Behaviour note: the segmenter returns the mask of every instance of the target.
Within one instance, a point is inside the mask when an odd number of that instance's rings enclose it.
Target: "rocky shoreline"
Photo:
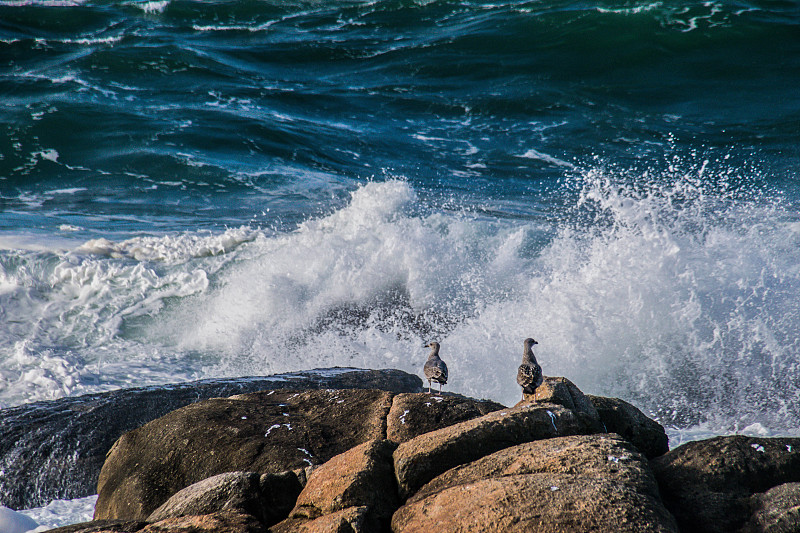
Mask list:
[[[532,395],[512,407],[450,394],[421,393],[421,380],[407,374],[401,380],[413,391],[403,392],[394,387],[273,389],[199,401],[172,411],[122,435],[109,451],[99,476],[95,521],[51,530],[58,533],[305,532],[459,531],[776,532],[800,531],[800,438],[718,437],[669,449],[664,428],[623,400],[585,395],[566,378],[550,378]]]
[[[33,403],[0,410],[0,485],[0,505],[15,509],[40,507],[56,499],[73,499],[96,494],[98,477],[108,451],[120,436],[176,409],[205,399],[266,390],[300,390],[334,388],[375,388],[396,392],[421,392],[421,380],[404,372],[392,370],[370,370],[350,368],[331,368],[258,377],[223,379],[210,379],[168,385],[134,388]]]

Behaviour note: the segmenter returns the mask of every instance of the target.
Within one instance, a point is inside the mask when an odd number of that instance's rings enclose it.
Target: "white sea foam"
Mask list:
[[[520,394],[514,380],[524,337],[533,336],[539,341],[537,355],[547,375],[566,375],[586,392],[621,397],[658,416],[677,441],[698,435],[737,432],[765,435],[790,432],[800,425],[793,407],[800,396],[798,350],[800,335],[800,270],[795,257],[800,244],[798,217],[768,198],[737,198],[684,176],[665,177],[648,186],[615,177],[615,173],[595,171],[585,175],[575,208],[556,231],[529,221],[489,219],[431,209],[405,181],[373,182],[353,192],[349,205],[324,217],[308,220],[293,231],[275,234],[243,228],[220,233],[88,242],[75,252],[35,256],[23,252],[11,263],[29,265],[23,269],[6,267],[0,286],[0,307],[18,322],[3,327],[0,400],[7,404],[132,384],[201,377],[265,374],[327,366],[395,367],[419,374],[426,354],[422,344],[438,339],[451,374],[449,390],[514,404]],[[714,172],[704,166],[701,173],[707,178]]]
[[[31,531],[44,531],[44,529],[39,529],[37,523],[24,514],[16,512],[6,507],[0,506],[0,530],[4,533],[25,533]]]
[[[519,155],[519,157],[539,160],[551,164],[551,165],[565,167],[570,169],[574,169],[576,168],[573,164],[568,162],[533,149],[529,149],[523,154]]]
[[[163,13],[170,2],[170,0],[157,0],[159,1],[136,2],[132,4],[146,13]]]
[[[19,514],[25,515],[40,525],[33,532],[46,531],[55,528],[84,522],[92,520],[95,504],[97,499],[97,495],[69,500],[56,500],[43,507],[20,511]],[[0,529],[4,533],[7,532],[1,528]]]

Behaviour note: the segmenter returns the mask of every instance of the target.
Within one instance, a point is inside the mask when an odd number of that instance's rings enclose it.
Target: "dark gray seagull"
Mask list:
[[[432,349],[424,366],[424,373],[426,378],[429,382],[429,393],[431,393],[431,382],[434,381],[440,384],[439,392],[441,392],[441,386],[447,383],[448,375],[448,371],[447,366],[439,356],[439,350],[440,346],[438,342],[431,342],[425,346]]]
[[[532,346],[538,344],[533,338],[527,338],[524,342],[524,351],[521,365],[519,366],[517,376],[517,382],[522,388],[524,400],[525,394],[534,394],[537,387],[543,383],[542,369],[537,362],[532,350]]]

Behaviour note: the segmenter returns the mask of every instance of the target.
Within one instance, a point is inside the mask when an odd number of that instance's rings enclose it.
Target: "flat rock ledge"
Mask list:
[[[375,389],[267,391],[206,400],[176,410],[122,436],[112,448],[100,475],[95,521],[52,530],[58,533],[210,532],[229,533],[347,532],[352,533],[429,531],[446,532],[655,532],[722,531],[738,533],[800,531],[800,439],[759,439],[727,437],[689,443],[669,452],[664,429],[633,406],[618,399],[586,396],[566,378],[547,378],[541,388],[512,408],[451,394],[403,393]]]

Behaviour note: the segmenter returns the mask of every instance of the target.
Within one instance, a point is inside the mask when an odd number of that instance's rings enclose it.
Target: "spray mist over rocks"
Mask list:
[[[525,336],[537,336],[537,355],[547,375],[566,375],[586,392],[627,399],[656,417],[672,431],[783,433],[799,426],[793,404],[800,396],[798,353],[800,334],[800,267],[797,261],[800,226],[796,215],[766,195],[741,198],[719,192],[720,186],[682,175],[634,180],[597,168],[575,179],[573,200],[557,224],[533,218],[487,218],[473,212],[432,207],[407,181],[370,182],[354,190],[346,206],[282,232],[239,227],[220,234],[192,234],[118,242],[91,241],[71,252],[36,252],[36,257],[19,256],[20,264],[41,266],[6,271],[8,290],[1,296],[37,328],[5,327],[3,374],[7,379],[0,400],[10,404],[41,386],[41,399],[139,384],[224,376],[259,375],[335,365],[419,371],[425,356],[423,345],[437,339],[450,368],[452,391],[512,404],[519,394],[513,379]]]

